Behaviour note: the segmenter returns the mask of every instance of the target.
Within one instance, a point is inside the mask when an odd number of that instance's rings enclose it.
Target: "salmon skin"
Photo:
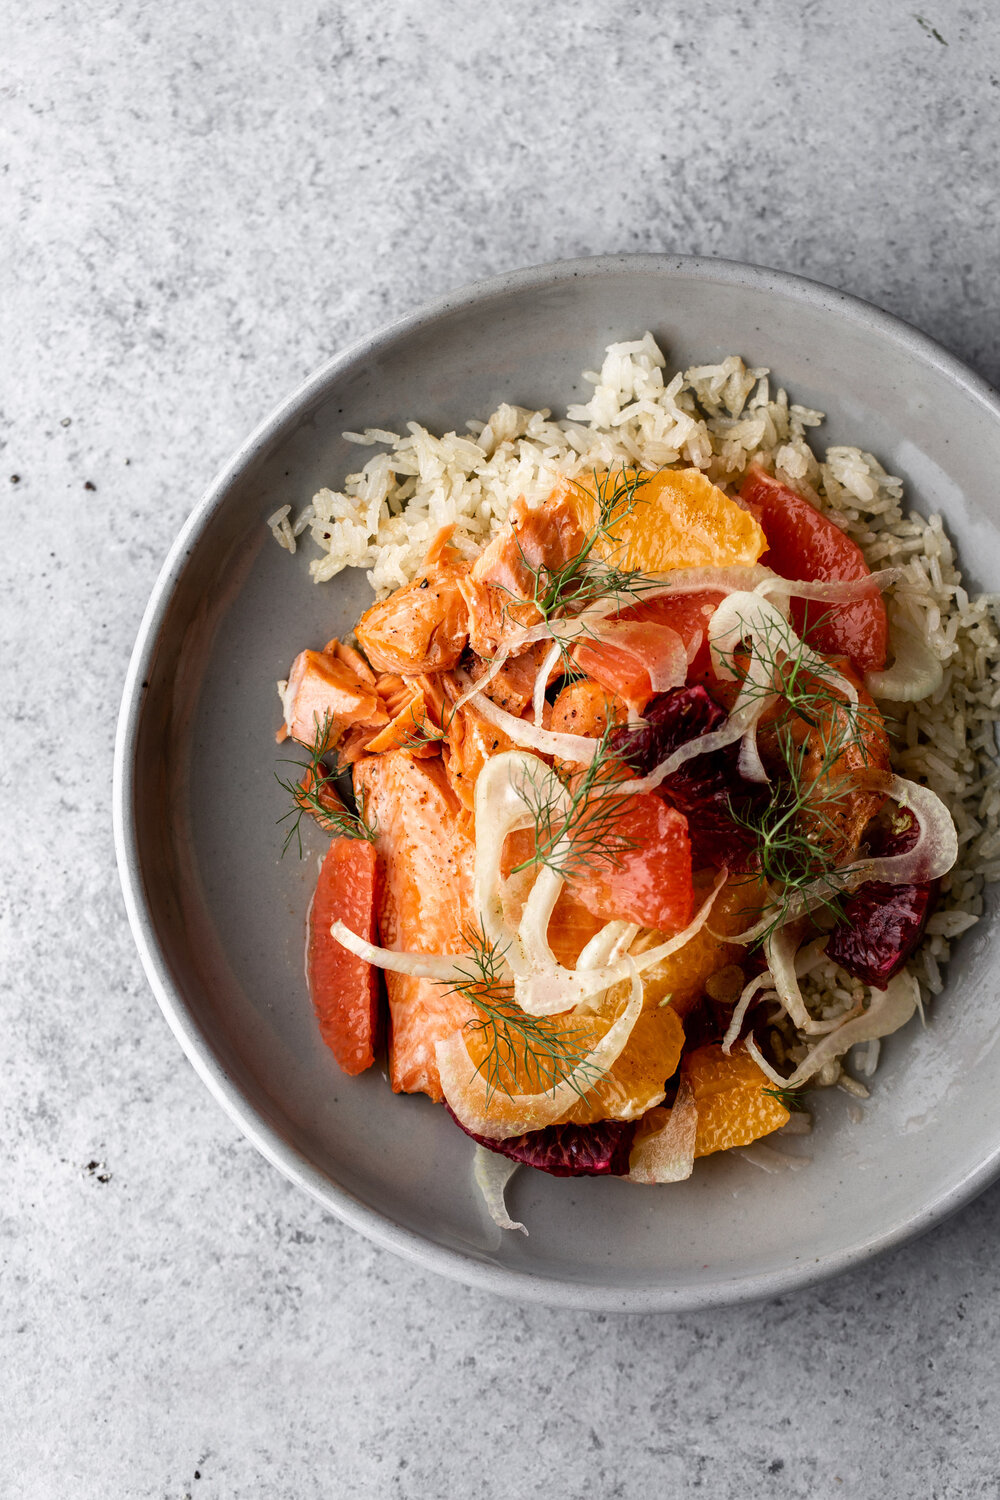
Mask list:
[[[378,900],[377,914],[382,946],[392,949],[430,953],[462,953],[472,913],[474,844],[466,832],[459,799],[450,786],[441,759],[419,760],[400,749],[358,761],[353,770],[355,795],[364,795],[367,812],[376,829],[376,848],[384,875]],[[389,1062],[391,1084],[395,1092],[423,1092],[439,1102],[443,1098],[435,1055],[435,1044],[460,1028],[474,1015],[470,1002],[441,983],[386,971],[390,1017]]]

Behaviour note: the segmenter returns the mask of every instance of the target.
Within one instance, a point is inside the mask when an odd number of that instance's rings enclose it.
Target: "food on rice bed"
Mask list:
[[[377,601],[357,624],[356,639],[302,652],[282,685],[283,728],[307,753],[286,784],[293,841],[309,813],[332,835],[310,917],[309,980],[323,1035],[348,1073],[370,1066],[379,1045],[386,982],[391,1086],[440,1099],[478,1144],[475,1173],[496,1221],[510,1228],[502,1188],[518,1161],[559,1174],[617,1174],[645,1184],[686,1178],[696,1156],[738,1148],[766,1168],[801,1159],[753,1142],[810,1128],[802,1091],[834,1084],[863,1099],[882,1041],[941,991],[951,943],[983,915],[983,883],[1000,878],[1000,781],[994,727],[1000,695],[996,597],[969,598],[940,518],[903,512],[902,484],[865,451],[833,446],[820,462],[807,439],[823,414],[796,405],[736,356],[664,379],[665,358],[651,335],[609,347],[590,400],[562,419],[504,404],[487,420],[438,438],[412,421],[403,435],[375,428],[345,437],[379,451],[337,492],[323,489],[295,520],[284,504],[269,524],[290,552],[306,530],[320,549],[309,570],[319,583],[348,566],[367,568]]]

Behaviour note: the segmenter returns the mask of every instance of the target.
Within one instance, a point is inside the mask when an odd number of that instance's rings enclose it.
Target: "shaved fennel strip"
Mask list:
[[[932,790],[895,775],[889,775],[880,787],[893,800],[916,816],[920,830],[916,844],[906,853],[860,859],[814,881],[793,896],[778,921],[783,926],[829,902],[832,889],[849,893],[866,881],[880,881],[896,885],[931,881],[942,877],[950,871],[958,856],[957,831],[947,807]],[[732,937],[733,942],[745,944],[755,941],[773,928],[775,918],[765,916],[754,926]]]
[[[795,959],[799,941],[789,924],[770,931],[765,941],[764,952],[776,994],[782,1007],[800,1032],[811,1033],[816,1025],[806,1008],[795,971]]]
[[[546,655],[537,673],[533,693],[533,715],[535,727],[541,729],[543,725],[543,718],[546,692],[550,673],[557,664],[562,654],[562,644],[555,640]]]
[[[873,596],[899,581],[904,575],[902,568],[887,568],[854,580],[835,580],[821,581],[789,580],[773,575],[755,586],[755,591],[765,596],[780,595],[808,600],[847,603]]]
[[[673,1105],[663,1126],[657,1131],[644,1138],[634,1146],[630,1159],[630,1169],[624,1180],[647,1185],[686,1180],[693,1170],[697,1130],[697,1108],[689,1080],[682,1075]]]
[[[943,664],[914,630],[908,626],[891,623],[889,637],[894,653],[893,665],[881,671],[869,671],[865,677],[866,688],[873,697],[899,702],[917,702],[929,697],[939,688],[943,679]]]
[[[751,658],[747,673],[759,690],[773,687],[777,667],[776,650],[845,696],[852,705],[857,705],[857,692],[853,684],[829,665],[824,656],[809,647],[793,629],[786,616],[776,605],[759,593],[734,593],[719,604],[709,623],[708,630],[713,662],[720,676],[736,679],[735,657],[740,645],[748,636],[751,640]],[[764,655],[758,644],[758,636],[766,637],[768,655]]]
[[[734,1044],[738,1039],[743,1022],[750,1006],[758,996],[758,992],[764,992],[772,983],[771,974],[766,970],[750,980],[741,993],[740,998],[735,1008],[722,1043],[722,1051],[728,1056]]]
[[[547,865],[541,865],[526,903],[517,932],[517,950],[525,962],[528,976],[541,971],[547,974],[558,966],[548,941],[547,930],[557,901],[565,883],[563,877]],[[557,845],[554,854],[558,855],[561,849],[570,847],[568,841],[563,841],[561,845]],[[546,1013],[532,1007],[529,1013],[538,1014]],[[521,977],[515,967],[515,980]],[[558,997],[553,995],[547,998],[553,1001]],[[521,1000],[522,1007],[528,1009]]]
[[[609,922],[587,942],[577,959],[576,968],[578,972],[590,970],[604,966],[623,956],[640,930],[639,925],[623,920]]]
[[[742,737],[748,727],[758,719],[763,711],[763,702],[759,698],[741,695],[737,700],[727,722],[718,729],[686,742],[668,756],[645,777],[615,784],[616,794],[624,796],[635,795],[654,790],[666,779],[690,759],[726,747]]]
[[[632,956],[629,962],[634,962],[641,973],[651,967],[683,948],[702,928],[706,923],[719,893],[728,878],[728,869],[723,866],[718,872],[712,889],[687,927],[673,937],[653,948]]]
[[[568,810],[570,797],[550,766],[523,751],[509,751],[490,758],[479,773],[475,792],[476,836],[474,897],[485,935],[500,948],[513,979],[515,1001],[526,1014],[541,1016],[564,1012],[608,987],[604,969],[596,975],[580,975],[557,962],[547,939],[547,928],[564,882],[562,876],[545,864],[538,871],[515,930],[508,921],[503,907],[502,854],[507,835],[534,822],[521,790],[528,780],[544,795],[551,795],[556,814]],[[572,846],[568,840],[556,846],[553,856]]]
[[[760,784],[769,783],[770,778],[762,762],[757,741],[757,721],[749,725],[743,736],[738,757],[738,772],[746,780]]]
[[[524,775],[534,774],[538,768],[550,775],[548,767],[522,752],[503,752],[488,759],[477,777],[475,791],[475,825],[476,831],[473,892],[474,904],[485,934],[492,943],[509,948],[516,940],[516,929],[508,924],[503,904],[503,884],[501,873],[504,844],[508,835],[532,825],[532,815],[519,792],[515,779],[517,766]]]
[[[527,1236],[528,1230],[524,1224],[511,1218],[507,1210],[505,1200],[505,1190],[511,1178],[518,1169],[519,1163],[481,1146],[477,1143],[475,1152],[473,1174],[491,1218],[499,1229],[519,1231]]]
[[[464,977],[464,971],[457,967],[462,955],[425,954],[412,951],[394,951],[372,944],[353,932],[342,922],[338,920],[331,925],[330,934],[339,943],[360,958],[377,967],[393,972],[445,982]]]
[[[537,727],[508,713],[483,695],[477,695],[476,707],[485,719],[505,733],[512,742],[523,748],[533,750],[537,753],[551,755],[574,762],[588,764],[593,760],[598,746],[598,740],[579,735],[554,733]]]
[[[798,980],[805,971],[798,963],[799,938],[791,926],[784,925],[772,929],[765,941],[764,950],[777,999],[800,1033],[808,1035],[821,1035],[836,1029],[845,1017],[839,1016],[833,1020],[817,1020],[808,1012]]]
[[[770,1080],[782,1089],[797,1088],[806,1082],[828,1062],[835,1060],[857,1043],[881,1038],[893,1033],[909,1021],[917,1008],[919,995],[919,985],[914,975],[904,970],[892,978],[884,991],[871,990],[871,1000],[867,1010],[844,1021],[815,1045],[790,1076],[785,1078],[778,1074],[763,1056],[750,1035],[745,1041],[748,1051]]]

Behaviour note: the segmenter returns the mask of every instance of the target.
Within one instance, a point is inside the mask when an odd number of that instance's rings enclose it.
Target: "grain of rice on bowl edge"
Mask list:
[[[292,552],[307,529],[321,554],[309,564],[315,582],[326,581],[346,567],[364,568],[379,599],[418,576],[428,545],[443,526],[454,524],[453,544],[471,560],[502,526],[519,495],[534,507],[548,496],[558,475],[573,477],[623,462],[647,469],[694,465],[725,491],[734,493],[751,462],[760,464],[810,500],[860,547],[872,571],[892,567],[904,572],[888,602],[891,643],[921,640],[941,667],[940,683],[924,701],[908,704],[878,700],[880,710],[896,731],[893,765],[901,775],[928,785],[948,805],[959,835],[959,861],[942,882],[941,899],[910,965],[925,999],[941,993],[951,941],[972,927],[983,913],[983,885],[1000,879],[1000,777],[995,726],[1000,708],[999,595],[969,596],[940,516],[904,511],[902,482],[861,449],[836,445],[817,458],[807,432],[821,424],[823,413],[790,403],[784,389],[772,390],[767,368],[749,368],[735,354],[716,364],[689,368],[665,380],[665,357],[649,332],[640,340],[609,345],[600,372],[583,372],[594,391],[589,403],[569,406],[565,420],[503,403],[486,421],[468,420],[466,434],[435,435],[412,421],[403,435],[374,427],[343,436],[360,447],[383,449],[347,478],[342,491],[322,489],[294,520],[286,503],[269,519],[276,541]],[[820,954],[801,981],[807,1008],[816,1019],[831,1020],[851,1009],[859,998],[859,982]],[[792,1065],[804,1058],[806,1042],[785,1019],[776,1022],[771,1044]],[[865,1096],[866,1086],[834,1060],[813,1081]],[[853,1049],[853,1070],[869,1077],[878,1061],[879,1042],[873,1040]]]

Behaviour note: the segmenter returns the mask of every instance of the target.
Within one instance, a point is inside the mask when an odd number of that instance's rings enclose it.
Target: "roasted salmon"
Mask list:
[[[533,510],[522,497],[510,508],[510,525],[497,535],[477,559],[462,585],[469,613],[469,642],[475,654],[488,658],[511,644],[524,628],[536,624],[543,616],[534,601],[543,596],[552,576],[579,554],[586,540],[574,506],[567,500],[556,498]]]
[[[464,564],[445,562],[428,566],[420,579],[399,589],[364,613],[356,628],[357,637],[370,663],[377,671],[410,675],[448,670],[456,665],[468,642],[469,630],[468,608],[460,586],[467,570]]]
[[[367,815],[377,829],[376,848],[384,875],[378,899],[378,922],[382,945],[390,949],[442,954],[463,952],[472,915],[473,843],[460,825],[460,801],[448,782],[441,759],[417,760],[405,751],[396,750],[364,759],[354,767],[355,794],[365,793]],[[439,982],[386,972],[390,1015],[389,1038],[390,1079],[395,1092],[425,1092],[438,1101],[442,1097],[435,1057],[435,1044],[463,1026],[473,1013],[469,1001]]]
[[[278,739],[289,736],[303,744],[313,746],[320,731],[324,732],[320,750],[328,750],[338,745],[348,730],[354,728],[376,728],[387,723],[389,718],[372,685],[362,681],[350,665],[338,657],[323,651],[305,650],[295,659],[282,698],[286,719]]]

